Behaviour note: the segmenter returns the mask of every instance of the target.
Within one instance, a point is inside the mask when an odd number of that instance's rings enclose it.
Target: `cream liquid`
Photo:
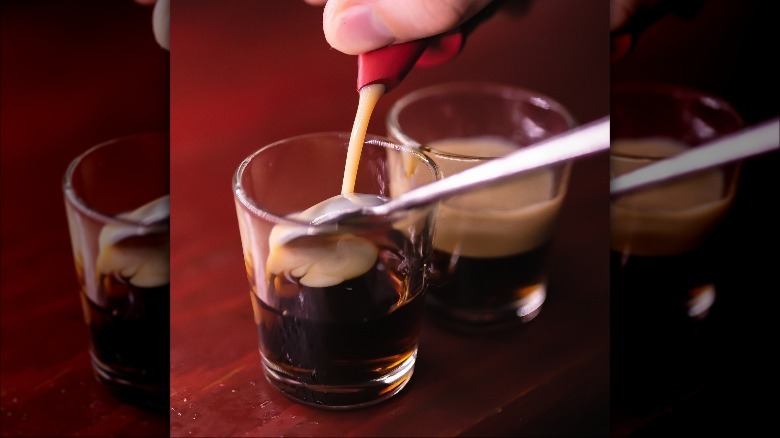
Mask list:
[[[346,162],[342,187],[342,194],[346,195],[354,192],[354,188],[362,149],[371,115],[379,99],[384,92],[385,88],[382,84],[374,84],[363,87],[360,91],[358,108],[351,133]]]
[[[634,255],[655,256],[680,254],[693,250],[703,241],[727,210],[733,198],[733,190],[726,186],[724,172],[719,169],[710,169],[624,195],[611,202],[611,248],[615,251]],[[665,138],[651,138],[635,140],[620,140],[612,143],[611,148],[613,156],[611,163],[612,178],[648,164],[648,160],[631,160],[614,158],[628,156],[658,159],[674,155],[690,148],[685,144]]]
[[[455,197],[443,202],[439,207],[434,242],[435,249],[448,253],[478,258],[501,257],[525,252],[540,246],[549,239],[564,195],[563,189],[556,192],[554,173],[549,169],[541,169],[523,175],[495,187],[491,187]],[[437,141],[428,145],[432,150],[466,156],[501,157],[517,150],[518,146],[506,140],[492,137],[477,137],[473,138],[456,138]],[[477,165],[478,161],[458,159],[430,153],[445,177]]]
[[[162,286],[169,283],[169,255],[170,247],[167,238],[163,241],[154,241],[155,245],[122,245],[121,242],[129,238],[139,235],[136,227],[122,224],[108,224],[103,227],[99,235],[99,253],[97,259],[97,271],[105,275],[118,274],[135,286],[147,288]],[[164,196],[146,204],[130,212],[119,214],[118,218],[144,223],[151,223],[166,219],[170,214],[170,207],[169,196]]]
[[[148,234],[142,234],[138,227],[116,222],[104,225],[99,232],[97,242],[93,242],[91,237],[77,225],[83,220],[69,205],[66,210],[71,238],[73,242],[80,242],[72,247],[75,263],[86,295],[95,303],[103,303],[101,293],[103,289],[102,280],[107,277],[117,277],[136,287],[151,288],[163,286],[169,284],[169,257],[170,247],[168,239]],[[169,196],[163,196],[132,211],[122,213],[117,216],[125,220],[149,224],[167,219],[170,213]]]
[[[305,286],[312,287],[329,287],[363,274],[373,267],[378,255],[378,250],[371,241],[349,234],[330,237],[304,239],[292,245],[287,245],[285,236],[294,231],[292,226],[278,225],[271,232],[269,239],[269,255],[266,268],[268,273],[278,275],[289,273]],[[384,85],[374,84],[363,87],[360,91],[359,103],[350,137],[342,185],[342,194],[324,201],[300,213],[290,216],[294,218],[309,221],[316,217],[313,213],[323,214],[328,211],[328,206],[338,209],[338,201],[344,197],[360,202],[360,194],[353,194],[361,155],[371,114],[384,91]]]

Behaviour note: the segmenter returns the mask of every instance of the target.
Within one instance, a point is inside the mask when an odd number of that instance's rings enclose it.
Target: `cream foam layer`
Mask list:
[[[154,244],[144,245],[122,244],[126,239],[136,236],[143,236],[142,229],[138,227],[121,224],[108,224],[102,228],[99,237],[99,252],[96,263],[97,269],[101,274],[110,275],[116,273],[125,278],[134,286],[150,288],[169,284],[169,256],[170,246],[167,238],[159,241],[155,240]],[[167,219],[170,214],[169,196],[165,195],[134,210],[117,216],[123,219],[148,224]]]
[[[299,279],[300,284],[311,287],[327,287],[336,285],[346,280],[360,276],[373,267],[378,255],[378,249],[371,241],[352,235],[309,237],[288,244],[289,236],[300,233],[300,227],[292,225],[276,225],[269,234],[269,255],[266,268],[268,272],[277,275],[291,275]],[[309,222],[328,211],[340,209],[345,199],[353,199],[359,203],[362,195],[353,193],[363,146],[370,117],[385,88],[382,84],[373,84],[361,88],[359,95],[359,103],[350,137],[344,171],[341,195],[323,201],[290,217]]]
[[[302,227],[295,225],[275,225],[269,236],[269,254],[266,267],[267,272],[277,275],[290,275],[298,279],[299,283],[309,287],[330,287],[363,274],[373,267],[378,256],[378,249],[370,240],[349,234],[309,236],[290,241],[289,237],[300,233]],[[343,196],[336,196],[289,217],[308,222],[329,211],[343,209]],[[351,198],[359,200],[362,195],[352,193]],[[376,196],[366,195],[372,198]]]
[[[302,285],[312,287],[330,287],[363,274],[373,267],[379,253],[372,241],[351,235],[325,236],[300,239],[293,243],[287,243],[289,236],[299,233],[301,227],[293,225],[276,225],[271,231],[268,240],[269,247],[266,268],[268,272],[277,275],[293,275]],[[341,189],[342,195],[327,199],[291,217],[309,222],[329,210],[338,210],[345,197],[355,197],[359,200],[360,194],[354,194],[355,182],[371,113],[385,90],[384,84],[371,84],[360,89],[360,98],[350,136]]]
[[[440,251],[472,257],[502,257],[528,251],[538,247],[549,239],[565,192],[561,190],[556,193],[554,172],[548,169],[541,169],[523,175],[502,184],[451,198],[440,205],[435,230],[434,247]],[[517,150],[519,146],[506,140],[493,137],[476,137],[472,138],[455,138],[438,141],[427,145],[436,151],[468,156],[497,157],[506,155]],[[439,165],[444,177],[448,176],[479,164],[478,162],[431,154],[431,158]]]
[[[733,197],[733,192],[727,187],[723,171],[719,169],[709,169],[621,196],[611,202],[611,246],[614,251],[647,256],[655,256],[679,254],[693,250],[704,240],[727,210]],[[611,169],[613,178],[650,163],[644,158],[661,159],[688,150],[689,146],[674,140],[663,138],[617,140],[611,144]]]

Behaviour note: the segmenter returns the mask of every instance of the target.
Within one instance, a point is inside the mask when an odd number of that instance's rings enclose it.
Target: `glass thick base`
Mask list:
[[[314,407],[333,410],[343,410],[354,409],[374,405],[392,397],[403,389],[412,377],[416,360],[417,348],[413,353],[396,367],[385,374],[369,381],[335,385],[303,383],[268,360],[261,354],[262,362],[267,380],[278,390],[287,397],[299,403]]]
[[[527,289],[522,298],[500,307],[485,308],[487,307],[478,308],[456,307],[441,301],[431,294],[427,294],[427,303],[434,312],[450,320],[474,326],[489,325],[514,321],[529,322],[539,314],[546,297],[546,285],[542,283]]]
[[[155,384],[147,382],[141,382],[130,380],[133,378],[126,375],[118,373],[107,366],[95,357],[94,353],[91,353],[92,359],[92,366],[97,380],[108,388],[109,391],[118,399],[122,401],[150,411],[161,412],[165,412],[169,410],[170,404],[170,391],[169,384]]]

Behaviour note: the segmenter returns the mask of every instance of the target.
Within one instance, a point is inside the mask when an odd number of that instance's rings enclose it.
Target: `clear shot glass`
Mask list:
[[[519,320],[526,322],[538,315],[547,296],[547,265],[557,217],[566,193],[570,169],[570,162],[530,172],[502,184],[445,200],[439,207],[434,240],[433,276],[427,300],[436,312],[461,323],[480,325]],[[569,130],[575,126],[573,118],[561,104],[537,92],[500,84],[476,82],[464,82],[438,85],[418,90],[400,98],[390,109],[387,119],[388,136],[398,142],[425,153],[438,165],[445,177]]]
[[[716,277],[722,251],[719,247],[722,221],[730,208],[737,189],[740,163],[708,169],[612,197],[610,208],[611,286],[613,401],[618,405],[626,403],[647,403],[668,388],[684,388],[687,383],[698,379],[708,368],[709,346],[713,340],[709,322],[717,301]],[[610,154],[611,178],[691,149],[742,128],[742,119],[729,103],[715,95],[686,87],[660,83],[620,83],[613,86],[611,113],[612,142]]]
[[[70,163],[63,180],[65,204],[77,277],[81,288],[80,296],[85,320],[89,330],[91,360],[96,377],[120,399],[150,409],[167,410],[169,403],[169,293],[169,134],[155,132],[115,139],[92,147]]]
[[[710,238],[731,204],[737,187],[739,163],[706,170],[684,177],[657,184],[613,198],[611,204],[611,250],[612,294],[629,295],[640,301],[656,303],[654,313],[656,317],[667,321],[705,318],[715,299],[715,287],[713,283]],[[688,88],[656,83],[625,83],[615,87],[612,98],[612,118],[611,173],[614,177],[674,155],[740,129],[743,124],[741,118],[729,104],[717,96]]]
[[[432,246],[435,205],[421,207],[391,218],[353,226],[311,225],[308,214],[323,206],[322,202],[340,194],[349,140],[349,133],[317,133],[286,139],[267,145],[243,160],[233,177],[233,189],[263,369],[268,381],[283,394],[300,403],[330,409],[346,409],[374,404],[393,396],[403,388],[412,376],[416,360]],[[440,177],[436,165],[421,153],[405,149],[384,139],[368,135],[362,149],[353,198],[389,199],[410,188],[429,183]]]

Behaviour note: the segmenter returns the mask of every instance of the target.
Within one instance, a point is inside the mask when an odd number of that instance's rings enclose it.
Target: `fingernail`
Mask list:
[[[380,17],[375,14],[371,8],[363,5],[358,5],[349,8],[339,14],[337,19],[338,25],[334,47],[338,49],[344,48],[355,54],[363,53],[367,51],[386,46],[395,42],[395,37],[388,26]]]

